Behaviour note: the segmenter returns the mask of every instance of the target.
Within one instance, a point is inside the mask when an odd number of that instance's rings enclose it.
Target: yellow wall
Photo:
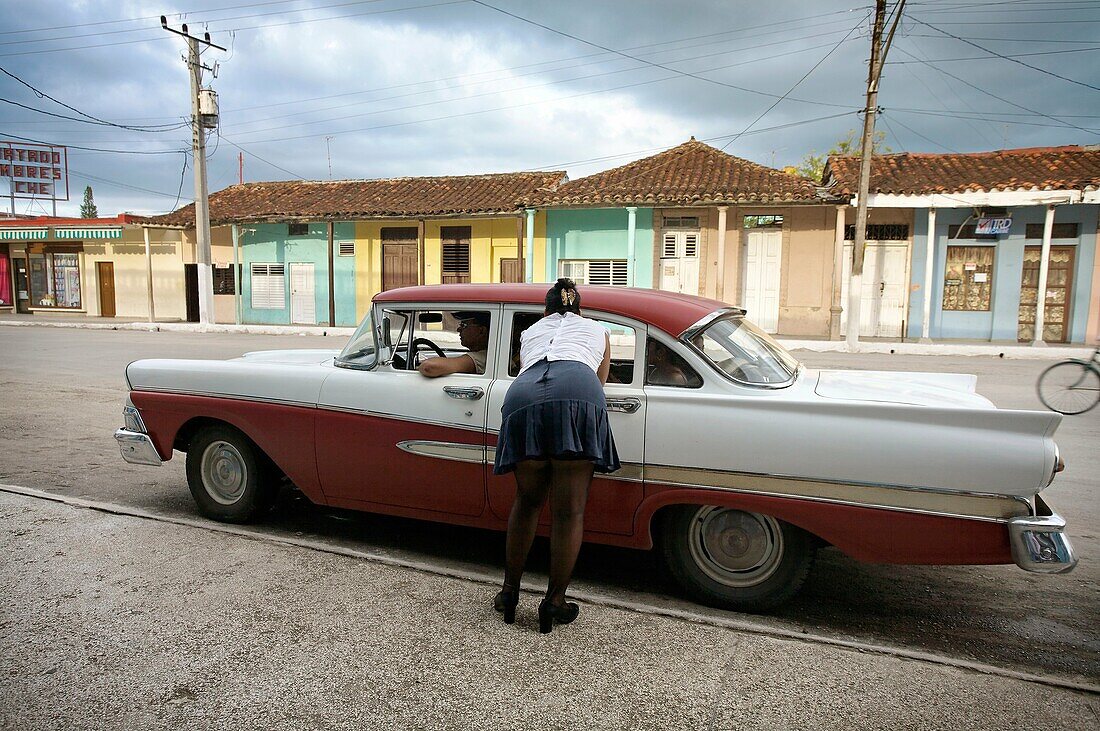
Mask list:
[[[135,226],[124,226],[121,239],[83,241],[82,298],[88,315],[100,316],[97,261],[113,261],[116,318],[148,318],[147,269],[142,228]],[[154,308],[157,320],[181,320],[185,318],[185,299],[182,249],[179,231],[150,229],[153,276]]]

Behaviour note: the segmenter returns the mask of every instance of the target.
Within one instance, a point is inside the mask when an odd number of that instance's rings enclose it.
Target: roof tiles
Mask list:
[[[1046,190],[1081,189],[1100,185],[1100,147],[1063,146],[1057,147],[1027,148],[960,154],[905,153],[873,156],[870,189],[872,193],[915,195],[1004,190]],[[829,193],[839,195],[855,195],[858,190],[860,157],[830,157],[825,168]]]

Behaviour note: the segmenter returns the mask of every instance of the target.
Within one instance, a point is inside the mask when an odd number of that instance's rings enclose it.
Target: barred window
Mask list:
[[[865,231],[865,238],[869,241],[907,241],[909,238],[909,226],[906,224],[867,224]],[[855,224],[849,224],[845,226],[845,240],[854,240],[855,236]]]
[[[236,293],[235,282],[236,278],[234,269],[231,265],[213,267],[213,293],[216,295],[233,295]]]
[[[305,236],[309,234],[309,228],[307,223],[292,223],[288,225],[288,236]]]
[[[1074,239],[1078,238],[1078,223],[1054,223],[1052,229],[1052,239]],[[1035,223],[1026,225],[1026,238],[1042,240],[1044,232],[1044,224]]]
[[[699,216],[682,216],[680,217],[663,217],[663,228],[699,228]]]
[[[782,215],[752,215],[743,217],[743,228],[747,229],[754,228],[779,227],[783,225],[784,219]]]

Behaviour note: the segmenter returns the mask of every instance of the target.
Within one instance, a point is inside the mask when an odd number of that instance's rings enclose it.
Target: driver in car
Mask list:
[[[489,332],[490,316],[488,312],[454,312],[454,316],[459,322],[457,329],[462,347],[467,348],[469,352],[453,357],[433,357],[421,363],[418,368],[418,372],[425,377],[434,378],[459,373],[483,374],[485,370]]]

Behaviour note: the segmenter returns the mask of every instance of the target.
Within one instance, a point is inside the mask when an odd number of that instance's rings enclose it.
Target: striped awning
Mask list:
[[[0,231],[0,240],[29,240],[46,239],[48,236],[48,228],[2,228]]]
[[[117,239],[122,237],[122,227],[94,228],[58,228],[54,227],[54,236],[59,239]]]

